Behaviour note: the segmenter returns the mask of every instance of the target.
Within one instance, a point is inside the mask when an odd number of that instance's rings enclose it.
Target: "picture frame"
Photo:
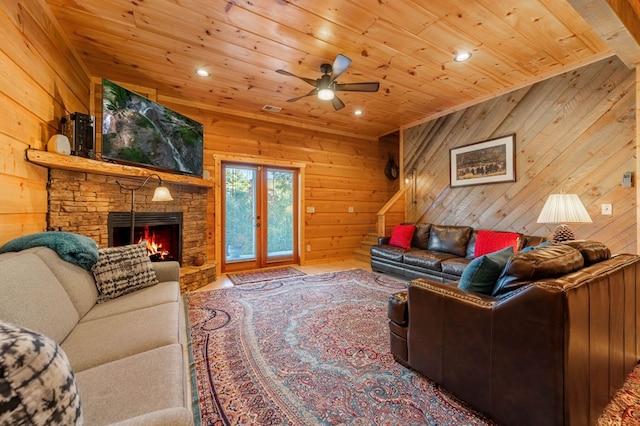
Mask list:
[[[509,135],[450,149],[450,186],[454,187],[516,181],[515,160],[515,134]]]

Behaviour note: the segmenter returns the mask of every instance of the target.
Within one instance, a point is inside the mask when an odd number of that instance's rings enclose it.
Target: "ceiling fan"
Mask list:
[[[287,102],[294,102],[304,97],[316,95],[320,100],[331,101],[335,110],[340,110],[346,106],[335,93],[339,91],[364,92],[377,92],[379,88],[379,82],[373,82],[351,83],[341,84],[336,82],[337,78],[349,67],[351,60],[342,54],[338,54],[334,61],[333,65],[326,63],[321,65],[320,69],[323,74],[319,79],[311,79],[297,76],[285,70],[279,69],[275,72],[285,75],[295,77],[315,87],[315,88],[305,95],[293,98],[287,100]]]

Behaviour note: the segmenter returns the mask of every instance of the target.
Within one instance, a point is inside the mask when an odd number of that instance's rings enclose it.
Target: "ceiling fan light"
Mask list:
[[[334,90],[328,89],[330,88],[319,89],[317,95],[320,100],[328,101],[333,99],[335,95],[333,91]]]

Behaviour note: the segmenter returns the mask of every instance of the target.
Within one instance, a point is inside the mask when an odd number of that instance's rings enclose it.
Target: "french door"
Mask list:
[[[222,163],[222,201],[223,259],[222,272],[229,272],[288,264],[299,263],[298,242],[298,170],[272,166],[228,163]]]

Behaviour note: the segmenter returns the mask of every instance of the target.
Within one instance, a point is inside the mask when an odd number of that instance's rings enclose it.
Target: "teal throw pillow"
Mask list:
[[[547,246],[552,244],[552,241],[548,240],[538,244],[540,245],[524,247],[520,252],[521,253],[539,249]]]
[[[509,246],[501,250],[473,259],[464,270],[457,287],[466,291],[471,291],[489,295],[493,292],[493,288],[510,257],[514,254],[513,247]]]

